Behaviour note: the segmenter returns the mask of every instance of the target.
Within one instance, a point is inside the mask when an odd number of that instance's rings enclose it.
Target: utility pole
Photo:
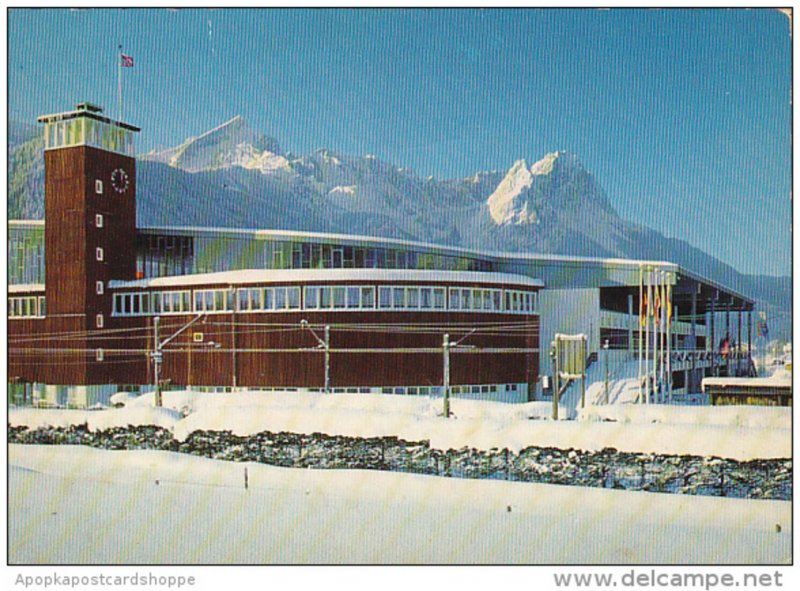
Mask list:
[[[581,387],[581,409],[585,408],[585,386],[586,376],[587,348],[587,339],[584,335],[584,337],[581,341],[580,350],[581,362],[582,366]]]
[[[155,400],[155,407],[162,407],[162,398],[160,386],[159,371],[162,358],[161,347],[159,340],[159,327],[160,317],[156,316],[154,319],[154,350],[151,354],[154,362]]]
[[[558,356],[557,341],[554,341],[551,345],[551,349],[550,353],[553,370],[553,399],[552,416],[553,420],[558,420],[558,406],[559,384],[559,377]]]
[[[162,350],[164,346],[170,342],[203,317],[201,313],[163,341],[159,340],[159,327],[160,317],[156,316],[154,319],[154,350],[149,354],[154,364],[155,399],[154,403],[156,407],[162,407],[162,397],[160,385],[160,366],[163,356]]]
[[[325,384],[324,386],[326,394],[330,392],[331,388],[330,387],[330,326],[326,325],[324,328],[324,347],[325,379]]]
[[[231,312],[232,316],[231,329],[231,338],[232,348],[231,346],[232,357],[231,361],[232,365],[232,391],[236,390],[237,386],[237,355],[236,353],[237,349],[236,326],[236,307],[238,294],[236,289],[232,287],[228,288],[232,294],[232,301]]]
[[[443,339],[443,410],[444,417],[449,419],[450,413],[450,401],[449,397],[450,383],[450,345],[449,334],[445,332]]]
[[[324,331],[324,340],[319,337],[309,324],[307,320],[303,319],[300,323],[301,328],[307,329],[314,337],[318,343],[318,349],[322,349],[324,352],[324,391],[326,394],[330,393],[330,326],[325,324]]]
[[[610,340],[606,339],[603,344],[604,356],[604,370],[605,378],[604,382],[605,386],[604,393],[604,401],[605,405],[609,405],[609,380],[608,365],[609,345],[609,341]]]

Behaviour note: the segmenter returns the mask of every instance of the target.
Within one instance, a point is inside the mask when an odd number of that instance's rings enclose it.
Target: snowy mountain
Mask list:
[[[267,173],[275,171],[291,171],[285,156],[280,154],[280,146],[274,138],[255,133],[239,115],[213,129],[197,137],[191,137],[179,146],[160,151],[152,151],[140,157],[144,159],[164,163],[187,172],[197,172],[235,167],[258,170]]]
[[[551,152],[529,165],[522,158],[503,171],[478,172],[462,179],[421,178],[412,170],[382,161],[373,155],[351,156],[323,148],[301,156],[284,152],[275,138],[253,131],[239,116],[175,147],[139,155],[137,169],[137,224],[142,225],[184,225],[286,229],[355,234],[425,241],[486,250],[547,253],[670,260],[761,300],[771,317],[783,316],[784,321],[771,323],[773,334],[790,335],[791,279],[742,275],[730,266],[682,241],[670,238],[621,218],[596,180],[573,153]],[[9,130],[9,218],[43,218],[43,177],[42,140],[36,129],[11,123]]]

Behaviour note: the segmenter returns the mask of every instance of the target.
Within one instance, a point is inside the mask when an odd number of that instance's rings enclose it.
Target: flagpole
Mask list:
[[[666,311],[667,307],[666,294],[666,273],[662,270],[660,275],[661,281],[661,301],[659,322],[660,324],[660,372],[661,388],[660,393],[661,402],[664,402],[666,398],[666,375],[665,377],[666,361],[665,353],[666,347]]]
[[[652,299],[652,292],[651,288],[652,278],[652,273],[649,267],[647,273],[647,284],[646,291],[647,295],[645,329],[645,372],[646,378],[644,398],[644,404],[648,404],[649,400],[650,382],[650,362],[649,358],[650,352],[650,322]]]
[[[672,344],[672,285],[672,274],[667,274],[666,297],[668,304],[666,318],[666,342],[667,364],[667,376],[668,398],[668,402],[672,404],[672,366],[671,362]]]
[[[638,372],[639,394],[639,403],[643,403],[642,382],[642,353],[643,345],[642,341],[643,297],[643,269],[640,264],[639,271],[639,302],[638,335]]]
[[[118,116],[120,121],[124,120],[123,119],[123,112],[122,89],[122,46],[121,43],[118,47],[118,56],[117,60],[118,64]]]

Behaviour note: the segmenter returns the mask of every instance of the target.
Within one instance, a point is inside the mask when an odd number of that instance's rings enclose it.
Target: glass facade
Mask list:
[[[342,269],[355,268],[408,269],[497,272],[498,265],[489,260],[473,256],[423,252],[400,246],[378,246],[342,243],[307,237],[292,238],[273,236],[252,236],[220,233],[172,234],[168,232],[140,231],[137,238],[137,271],[139,276],[147,278],[196,273],[208,273],[249,269]]]
[[[44,121],[45,150],[84,145],[100,148],[109,151],[133,157],[135,156],[133,131],[108,122],[77,114],[58,119]]]
[[[9,224],[8,231],[8,281],[9,285],[24,284],[43,284],[45,280],[45,259],[44,224]]]

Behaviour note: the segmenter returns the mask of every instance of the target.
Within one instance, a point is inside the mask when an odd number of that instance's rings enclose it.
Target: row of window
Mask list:
[[[25,296],[21,297],[8,297],[8,318],[39,317],[44,317],[46,313],[45,296]]]
[[[53,121],[46,122],[44,131],[45,149],[50,149],[78,145],[88,145],[130,156],[134,156],[134,140],[132,131],[104,122],[85,117],[78,116],[67,120]]]
[[[238,312],[340,309],[345,310],[373,309],[412,310],[448,310],[447,288],[438,286],[305,286],[301,300],[301,288],[297,286],[265,287],[232,289],[218,289],[123,293],[113,294],[113,314],[123,316],[133,315]],[[536,293],[515,290],[465,288],[449,288],[449,310],[506,312],[527,314],[536,312]]]
[[[450,308],[454,310],[470,310],[501,311],[521,313],[534,313],[536,309],[536,293],[512,290],[465,288],[450,288]]]
[[[378,307],[382,309],[445,309],[445,287],[385,287],[383,286],[379,288],[378,297]]]
[[[315,243],[299,241],[271,240],[266,241],[234,237],[179,236],[169,235],[139,234],[137,238],[137,271],[148,277],[195,273],[205,273],[248,268],[285,269],[360,268],[409,269],[430,269],[476,271],[490,271],[495,270],[491,262],[475,257],[415,252],[401,249]]]

